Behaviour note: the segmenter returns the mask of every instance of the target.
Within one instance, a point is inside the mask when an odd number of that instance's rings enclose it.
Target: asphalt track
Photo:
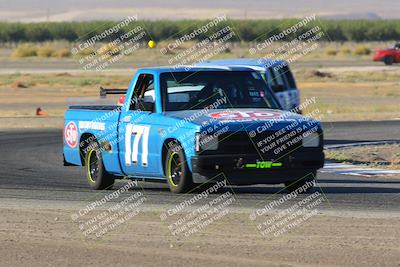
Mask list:
[[[63,167],[62,162],[62,137],[60,129],[51,129],[29,130],[0,130],[0,199],[12,199],[58,201],[88,201],[99,199],[111,191],[93,191],[88,188],[82,168],[76,167]],[[320,209],[339,211],[361,211],[400,212],[400,176],[387,178],[381,177],[365,178],[325,173],[319,173],[317,191],[322,192],[327,200],[321,203]],[[354,142],[382,140],[400,140],[400,121],[383,121],[381,122],[346,122],[324,123],[326,144],[336,144]],[[271,200],[280,198],[284,195],[283,187],[278,185],[274,186],[255,185],[240,187],[229,187],[221,191],[233,190],[236,200],[235,205],[245,208],[256,208],[264,205]],[[146,203],[152,205],[174,205],[186,198],[190,198],[194,194],[182,195],[175,195],[169,192],[165,184],[159,183],[139,182],[147,199]],[[126,182],[120,181],[113,188],[121,187]],[[213,198],[217,197],[219,193],[209,196]],[[133,191],[142,189],[131,189]]]

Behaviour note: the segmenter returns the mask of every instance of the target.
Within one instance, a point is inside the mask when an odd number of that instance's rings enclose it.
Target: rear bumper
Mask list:
[[[260,155],[239,154],[229,155],[199,155],[191,158],[193,177],[193,181],[197,183],[214,182],[227,179],[228,183],[237,185],[252,184],[274,184],[294,181],[318,169],[323,167],[325,158],[322,150],[315,150],[311,151],[299,151],[291,153],[290,155],[276,160],[270,159],[260,159]]]
[[[66,161],[64,153],[63,154],[63,166],[78,166],[78,165],[71,163],[70,163]]]

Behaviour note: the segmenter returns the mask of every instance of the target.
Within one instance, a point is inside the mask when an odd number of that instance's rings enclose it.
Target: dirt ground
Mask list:
[[[355,66],[323,68],[318,69],[312,68],[298,68],[293,66],[302,101],[315,98],[315,102],[305,108],[304,113],[309,114],[322,121],[388,120],[400,119],[400,112],[398,105],[400,98],[398,78],[400,74],[400,68],[394,66],[390,68],[383,66]],[[92,104],[99,101],[99,86],[126,88],[135,70],[126,69],[118,73],[111,71],[102,73],[78,72],[42,73],[24,73],[0,74],[0,128],[35,128],[42,127],[61,128],[63,124],[63,116],[68,105],[80,103]],[[38,106],[47,114],[43,117],[36,117],[35,113]],[[118,99],[110,99],[110,103],[115,104]]]
[[[376,167],[391,168],[400,169],[400,145],[393,144],[391,145],[375,145],[354,147],[333,149],[329,149],[325,151],[326,159],[330,160],[334,160],[342,162],[346,162],[358,164],[363,164],[372,166]]]
[[[145,211],[99,239],[86,239],[70,216],[73,212],[63,209],[0,208],[0,266],[158,266],[335,266],[400,266],[400,227],[398,223],[400,215],[381,218],[370,216],[337,216],[317,214],[294,229],[278,237],[262,237],[252,223],[245,223],[248,219],[248,213],[239,211],[231,213],[199,232],[186,238],[173,236],[166,226],[160,220],[159,213],[155,211]]]

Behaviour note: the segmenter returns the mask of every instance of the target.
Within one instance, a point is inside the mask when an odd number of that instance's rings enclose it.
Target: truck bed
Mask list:
[[[73,105],[68,107],[70,108],[68,109],[79,110],[106,110],[108,111],[115,110],[121,106],[115,105]]]

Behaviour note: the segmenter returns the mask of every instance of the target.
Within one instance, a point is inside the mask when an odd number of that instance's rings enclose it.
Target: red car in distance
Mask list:
[[[394,46],[394,47],[386,49],[379,49],[375,51],[373,58],[374,61],[381,61],[385,63],[387,65],[391,65],[394,63],[399,63],[400,61],[400,43],[396,43]]]

